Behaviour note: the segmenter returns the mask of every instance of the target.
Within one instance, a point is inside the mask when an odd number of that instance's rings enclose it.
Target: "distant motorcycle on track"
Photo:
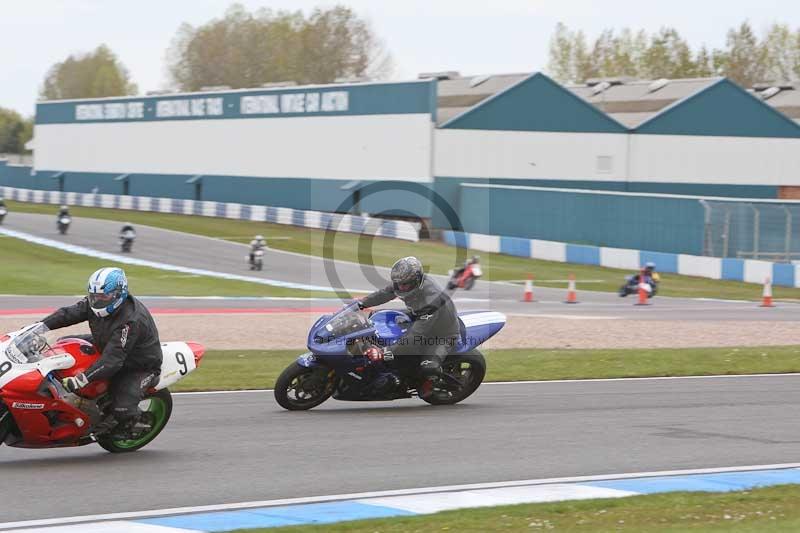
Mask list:
[[[474,287],[475,283],[482,275],[482,270],[480,265],[478,262],[468,263],[465,267],[458,269],[449,271],[450,278],[447,284],[447,290],[454,290],[458,288],[466,290],[470,290]]]
[[[204,346],[190,342],[162,342],[163,362],[159,382],[147,391],[145,399],[138,406],[148,417],[149,423],[122,436],[113,435],[117,424],[111,409],[108,381],[96,381],[80,390],[79,394],[67,392],[61,380],[85,371],[101,356],[96,347],[86,340],[78,338],[63,338],[50,345],[45,336],[49,331],[43,323],[36,323],[17,331],[0,336],[0,444],[23,448],[50,448],[79,446],[96,443],[111,453],[133,452],[152,442],[166,426],[172,413],[172,396],[167,388],[194,370],[199,365],[204,353]]]
[[[122,253],[129,253],[132,251],[132,247],[133,243],[136,238],[136,233],[132,226],[127,225],[122,228],[119,238]]]
[[[58,230],[61,235],[65,235],[67,232],[71,223],[71,215],[60,215],[57,220],[57,226]]]
[[[370,314],[359,310],[358,303],[354,302],[336,313],[320,317],[310,330],[307,341],[308,351],[283,371],[274,386],[274,396],[279,405],[288,410],[308,410],[321,404],[330,398],[347,401],[385,401],[417,396],[422,383],[421,378],[403,376],[388,358],[377,365],[364,356],[363,345],[371,343],[389,347],[401,339],[412,323],[411,318],[404,312],[393,310],[382,310]],[[481,384],[486,372],[486,360],[477,347],[505,327],[506,317],[501,312],[471,311],[459,314],[461,334],[457,344],[442,364],[442,374],[430,395],[426,395],[422,400],[435,405],[456,404],[473,394]],[[387,382],[396,384],[387,388]]]
[[[264,250],[259,249],[252,252],[247,258],[250,266],[250,270],[255,270],[259,271],[263,270],[263,262]]]
[[[638,294],[640,283],[639,281],[640,275],[629,275],[625,277],[625,283],[620,288],[618,292],[620,297],[625,297],[632,294]],[[651,298],[655,296],[658,290],[658,279],[654,277],[649,277],[641,284],[647,294],[647,298]]]
[[[7,208],[3,205],[0,205],[0,225],[2,225],[4,219],[8,212]]]

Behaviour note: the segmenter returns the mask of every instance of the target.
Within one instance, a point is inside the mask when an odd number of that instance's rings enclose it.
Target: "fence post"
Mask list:
[[[725,208],[725,219],[723,231],[723,250],[722,257],[728,257],[728,250],[730,237],[729,235],[730,229],[730,225],[731,213],[730,209],[727,205]]]
[[[704,232],[703,237],[704,241],[703,246],[703,255],[708,256],[714,256],[713,245],[713,236],[711,222],[711,207],[705,199],[700,199],[699,202],[704,208]]]
[[[760,212],[754,204],[747,204],[753,212],[753,259],[759,259],[759,246],[760,224]]]
[[[786,262],[791,264],[791,244],[792,222],[792,215],[787,205],[783,205],[783,208],[786,214],[785,239],[785,246]]]

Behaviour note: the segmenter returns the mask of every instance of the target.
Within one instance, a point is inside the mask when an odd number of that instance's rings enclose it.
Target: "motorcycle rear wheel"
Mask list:
[[[150,400],[149,405],[145,410],[154,414],[155,420],[153,428],[145,435],[139,439],[123,440],[113,440],[110,435],[99,436],[97,441],[100,446],[111,453],[126,453],[136,451],[142,448],[151,442],[157,437],[167,424],[171,416],[172,408],[172,398],[170,393],[167,389],[163,389],[147,397],[146,400]]]
[[[450,375],[463,382],[462,388],[457,391],[434,391],[430,396],[422,398],[425,402],[434,405],[452,405],[462,401],[474,393],[482,383],[486,372],[486,361],[480,350],[475,349],[462,354],[449,355],[442,365],[443,372]]]
[[[285,409],[292,411],[311,409],[323,403],[333,394],[335,386],[335,375],[333,371],[323,367],[306,367],[294,362],[281,373],[276,382],[274,389],[274,395],[278,404]]]

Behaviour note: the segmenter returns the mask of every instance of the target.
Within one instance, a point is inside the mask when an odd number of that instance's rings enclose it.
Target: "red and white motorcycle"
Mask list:
[[[101,356],[96,347],[84,339],[64,338],[50,345],[46,337],[49,330],[43,323],[36,323],[17,331],[0,336],[0,444],[25,448],[46,448],[87,445],[95,442],[112,453],[130,452],[140,449],[153,441],[168,423],[172,410],[172,398],[167,388],[194,370],[200,362],[204,353],[203,345],[190,342],[170,342],[161,344],[164,357],[160,378],[157,385],[148,390],[139,408],[152,414],[147,418],[153,422],[135,434],[126,435],[124,439],[110,434],[116,423],[110,411],[109,381],[96,381],[80,390],[80,394],[69,393],[61,384],[61,380],[87,370]]]
[[[482,270],[479,262],[469,262],[463,269],[451,270],[449,272],[450,278],[447,284],[447,289],[452,290],[459,288],[466,290],[472,289],[477,279],[482,276]]]

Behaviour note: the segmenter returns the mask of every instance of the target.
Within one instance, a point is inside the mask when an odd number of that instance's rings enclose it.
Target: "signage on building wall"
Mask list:
[[[166,119],[171,118],[216,117],[225,115],[224,97],[198,97],[200,98],[168,99],[122,102],[75,104],[74,117],[76,121],[131,120],[151,118]],[[267,115],[339,112],[346,112],[349,108],[349,91],[334,91],[320,92],[309,92],[240,96],[236,106],[239,115]],[[229,107],[234,107],[234,103],[229,103]]]
[[[37,103],[36,124],[105,122],[125,122],[206,119],[223,119],[293,116],[360,115],[411,113],[432,113],[435,109],[435,83],[427,82],[412,82],[364,84],[345,86],[324,86],[301,88],[250,90],[196,94],[116,98],[97,100],[52,101]]]

